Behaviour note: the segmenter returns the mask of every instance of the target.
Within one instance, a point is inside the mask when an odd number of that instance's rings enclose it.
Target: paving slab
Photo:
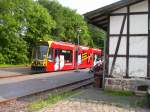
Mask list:
[[[38,92],[39,92],[50,89],[54,88],[71,83],[82,80],[92,77],[92,76],[93,75],[88,73],[88,69],[83,69],[79,71],[81,72],[69,71],[54,72],[50,73],[43,73],[30,76],[15,77],[11,78],[0,79],[0,102],[8,99],[12,99],[18,97],[24,96]]]

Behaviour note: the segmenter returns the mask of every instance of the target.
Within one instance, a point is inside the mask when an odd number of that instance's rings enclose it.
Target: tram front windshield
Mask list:
[[[33,59],[38,60],[44,60],[46,57],[48,49],[48,46],[44,45],[38,45],[40,46],[36,46],[34,49],[33,54]]]

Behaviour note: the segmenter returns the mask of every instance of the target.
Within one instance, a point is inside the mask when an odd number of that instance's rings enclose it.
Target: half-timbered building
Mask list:
[[[133,90],[141,85],[150,85],[150,84],[149,80],[144,80],[146,79],[150,79],[150,0],[122,0],[120,1],[112,4],[84,14],[85,18],[88,22],[89,23],[97,26],[103,29],[107,32],[106,47],[105,51],[106,55],[105,60],[106,58],[106,71],[103,73],[107,76],[105,85],[109,85],[111,86],[113,85],[112,80],[118,80],[113,84],[116,85],[112,87],[115,87],[119,85],[119,88],[128,90]],[[135,79],[139,79],[138,80],[135,85]],[[108,80],[111,79],[111,81]],[[112,77],[114,78],[109,78]]]
[[[104,29],[107,32],[108,36],[106,43],[106,58],[107,62],[106,67],[106,74],[110,77],[115,77],[132,78],[134,77],[150,79],[150,0],[122,0],[120,1],[112,4],[84,14],[86,20],[90,23]]]

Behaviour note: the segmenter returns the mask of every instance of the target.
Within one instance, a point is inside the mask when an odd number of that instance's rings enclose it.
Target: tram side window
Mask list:
[[[53,61],[53,48],[50,48],[49,51],[48,60]]]
[[[64,61],[68,63],[72,63],[73,56],[72,55],[72,51],[70,50],[62,50],[61,53],[61,55],[64,55]]]
[[[60,49],[55,49],[55,57],[57,57],[59,55]]]

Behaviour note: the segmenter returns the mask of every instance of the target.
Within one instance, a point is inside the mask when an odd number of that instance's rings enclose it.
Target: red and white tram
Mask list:
[[[64,42],[49,41],[45,42],[43,41],[39,41],[41,42],[38,42],[33,50],[33,56],[31,67],[32,70],[39,71],[48,72],[66,70],[70,70],[78,68],[91,68],[97,60],[102,54],[102,50],[98,49],[81,46],[77,47],[79,46],[72,44]],[[77,63],[78,61],[78,65]]]

